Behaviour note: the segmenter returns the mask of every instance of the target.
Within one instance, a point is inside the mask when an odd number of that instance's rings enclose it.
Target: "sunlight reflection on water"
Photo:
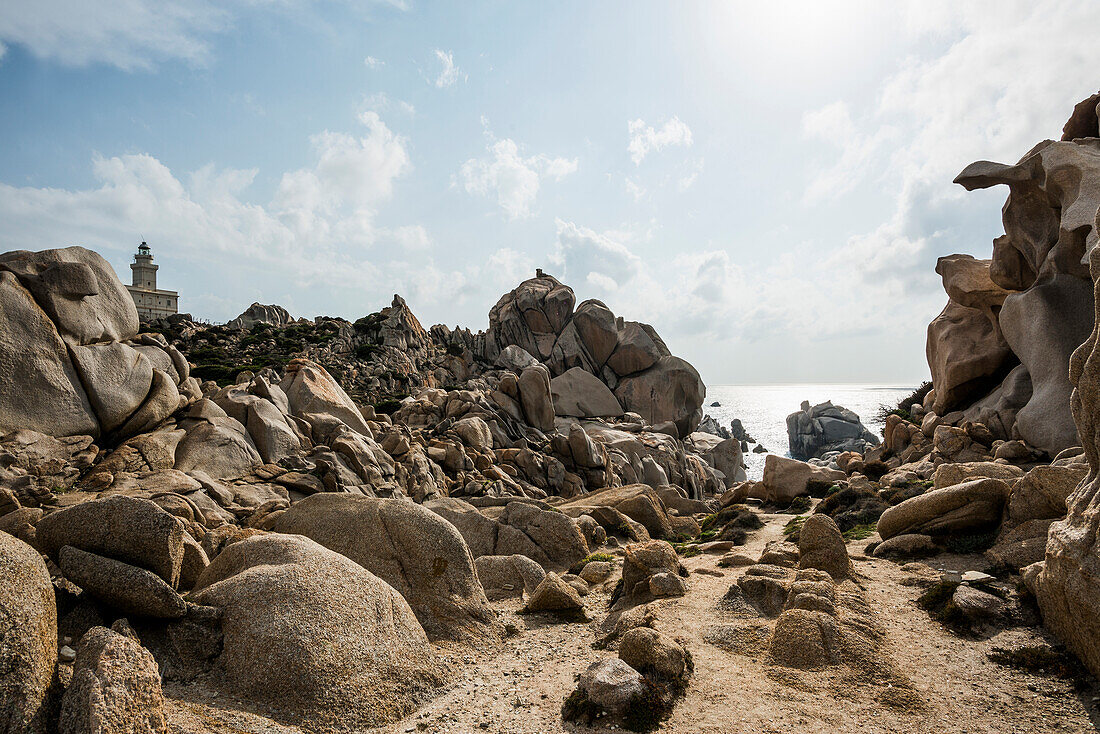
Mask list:
[[[869,430],[881,437],[882,424],[873,420],[883,403],[894,404],[913,390],[914,386],[863,385],[846,384],[806,384],[800,385],[708,385],[703,410],[726,428],[733,418],[739,418],[750,435],[771,451],[788,456],[788,443],[785,422],[787,415],[798,410],[801,402],[806,399],[815,404],[829,400],[858,414]],[[746,455],[747,472],[750,479],[760,479],[766,454],[755,454],[750,450]],[[721,403],[720,407],[709,407],[715,401]]]

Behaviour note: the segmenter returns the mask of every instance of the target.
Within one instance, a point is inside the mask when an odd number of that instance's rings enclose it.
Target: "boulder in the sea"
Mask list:
[[[825,452],[863,451],[880,443],[879,439],[866,429],[857,414],[840,406],[834,406],[830,400],[812,407],[808,401],[803,401],[800,410],[789,415],[786,420],[790,452],[793,458],[803,460],[821,457]]]

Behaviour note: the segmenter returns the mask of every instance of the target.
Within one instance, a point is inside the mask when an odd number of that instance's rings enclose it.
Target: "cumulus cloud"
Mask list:
[[[640,259],[630,251],[624,243],[608,235],[574,223],[556,219],[557,236],[556,249],[550,261],[560,267],[563,277],[569,280],[586,282],[604,291],[614,291],[631,282],[639,273]]]
[[[426,305],[458,297],[469,285],[470,274],[439,269],[429,257],[433,239],[423,225],[378,226],[377,215],[393,193],[394,182],[410,169],[405,140],[391,131],[375,112],[361,115],[362,134],[325,131],[312,137],[313,165],[283,174],[271,200],[265,204],[251,202],[247,195],[259,171],[218,168],[211,165],[181,176],[151,155],[137,154],[93,158],[94,185],[85,189],[18,187],[0,183],[0,251],[80,244],[101,251],[123,269],[128,250],[140,236],[194,270],[187,279],[197,286],[185,295],[185,307],[205,306],[218,311],[198,315],[227,319],[260,295],[258,288],[289,306],[303,298],[309,307],[328,310],[365,308],[363,298],[397,291]],[[221,300],[201,291],[202,286],[235,296]]]
[[[364,58],[364,65],[368,68],[372,69],[376,69],[381,67],[385,65],[385,62],[375,57],[369,55]]]
[[[497,290],[502,292],[514,288],[516,284],[533,276],[536,267],[530,257],[525,254],[510,248],[501,248],[490,255],[486,262],[484,271]]]
[[[441,66],[440,72],[433,81],[434,85],[438,88],[443,88],[452,86],[461,78],[466,81],[466,75],[461,72],[459,68],[455,65],[452,52],[439,49],[435,49],[434,53]]]
[[[491,140],[487,148],[488,156],[481,159],[469,159],[461,167],[459,176],[467,193],[493,198],[511,219],[528,216],[537,197],[542,180],[548,179],[559,181],[578,169],[578,159],[569,159],[538,154],[530,156],[524,156],[518,144],[511,139]]]
[[[675,116],[656,129],[641,119],[636,119],[628,122],[628,129],[629,139],[628,150],[635,165],[639,165],[651,151],[659,151],[667,147],[676,146],[690,147],[693,142],[691,129]]]
[[[193,62],[204,60],[209,52],[206,35],[226,29],[231,20],[231,14],[214,3],[203,0],[192,2],[163,2],[156,0],[124,0],[114,3],[98,4],[73,0],[41,0],[34,2],[5,3],[4,12],[0,13],[0,40],[25,47],[36,57],[72,66],[103,63],[127,70],[149,68],[159,60],[178,58]]]
[[[394,180],[408,169],[409,161],[404,139],[390,131],[376,111],[368,111],[360,114],[360,121],[369,129],[365,138],[350,134],[325,131],[312,137],[311,143],[319,159],[314,167],[284,174],[276,192],[273,204],[275,210],[289,215],[310,218],[334,213],[344,207],[365,211],[390,196]]]

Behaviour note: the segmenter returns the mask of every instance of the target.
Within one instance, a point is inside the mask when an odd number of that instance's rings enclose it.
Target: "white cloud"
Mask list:
[[[907,6],[914,33],[932,33],[931,51],[911,58],[883,81],[877,93],[858,106],[837,101],[803,117],[803,131],[808,137],[833,143],[839,154],[812,177],[804,196],[809,203],[837,197],[865,185],[896,192],[893,209],[875,227],[853,237],[831,260],[861,273],[865,284],[893,280],[902,293],[917,283],[929,284],[936,302],[943,300],[932,271],[936,257],[952,251],[968,251],[987,258],[992,244],[972,238],[976,207],[994,208],[1008,190],[968,193],[949,183],[969,162],[981,159],[1014,162],[1044,137],[1057,139],[1075,103],[1096,90],[1097,82],[1090,70],[1100,65],[1100,48],[1091,41],[1091,29],[1100,24],[1100,6],[1049,0],[1045,2],[913,3]]]
[[[651,151],[659,151],[667,147],[676,146],[690,147],[693,143],[691,129],[675,116],[658,129],[651,126],[641,119],[636,119],[628,122],[628,130],[629,138],[628,150],[634,163],[638,166]]]
[[[690,188],[695,182],[702,171],[704,166],[704,159],[700,158],[694,161],[687,173],[681,176],[677,183],[678,189],[682,192]]]
[[[469,159],[461,167],[459,175],[466,191],[471,194],[496,198],[498,204],[512,220],[529,215],[539,192],[541,180],[548,178],[558,182],[578,169],[578,159],[569,159],[541,154],[525,157],[516,142],[510,139],[494,140],[487,147],[488,157],[481,159]]]
[[[400,247],[405,250],[420,251],[425,251],[430,249],[433,243],[432,239],[427,230],[423,225],[406,225],[395,228],[390,231],[390,238]]]
[[[8,43],[21,45],[37,57],[71,66],[105,63],[126,70],[150,68],[157,61],[176,58],[198,63],[207,57],[210,48],[204,36],[226,29],[231,19],[229,12],[206,0],[191,2],[148,0],[122,0],[110,3],[94,3],[77,0],[37,0],[33,2],[7,2],[0,16],[0,39]]]
[[[149,240],[160,254],[170,253],[194,268],[188,280],[217,292],[235,294],[224,305],[204,296],[194,303],[224,310],[199,316],[229,318],[259,295],[262,282],[268,297],[290,305],[295,298],[305,298],[312,307],[330,311],[344,303],[363,309],[363,294],[400,292],[423,303],[446,302],[468,287],[469,274],[439,270],[430,257],[432,240],[427,230],[417,223],[383,228],[374,222],[381,206],[391,197],[394,184],[410,167],[404,139],[394,134],[374,112],[360,117],[366,131],[359,135],[326,131],[310,138],[315,157],[312,166],[284,174],[271,201],[260,205],[245,198],[259,171],[215,168],[212,164],[180,177],[151,155],[98,156],[93,160],[94,186],[77,190],[0,185],[0,251],[81,244],[101,251],[123,269],[128,249],[139,237]],[[240,281],[246,284],[247,297],[241,295]]]
[[[461,78],[465,81],[467,78],[454,63],[453,53],[449,51],[446,52],[440,49],[435,49],[434,53],[441,65],[441,70],[433,82],[436,87],[441,88],[452,86]]]
[[[365,211],[391,195],[393,181],[410,167],[404,139],[392,133],[375,111],[368,111],[360,114],[360,120],[368,129],[368,135],[364,137],[326,131],[312,137],[311,142],[319,160],[313,169],[305,169],[284,174],[272,203],[277,211],[310,218],[323,214],[327,215],[346,207]]]
[[[376,69],[381,67],[385,65],[385,62],[375,57],[369,55],[364,58],[364,64],[367,68],[372,69]]]
[[[210,54],[209,36],[229,30],[241,13],[285,11],[312,4],[313,0],[226,0],[113,0],[109,2],[92,2],[88,0],[35,0],[31,2],[16,0],[4,3],[0,18],[0,41],[26,48],[37,58],[77,67],[100,63],[128,70],[148,69],[165,60],[180,59],[195,64],[206,63]],[[404,3],[399,0],[391,0],[388,4],[404,9]]]
[[[487,260],[484,272],[498,291],[502,292],[512,289],[519,283],[528,278],[533,277],[536,267],[532,260],[525,254],[509,248],[497,249]]]
[[[561,268],[562,277],[568,282],[586,282],[603,291],[614,291],[633,280],[639,274],[640,260],[620,240],[574,223],[556,219],[557,237],[556,249],[552,262]]]
[[[624,179],[624,184],[627,191],[633,198],[636,202],[640,200],[646,195],[646,189],[629,177]]]

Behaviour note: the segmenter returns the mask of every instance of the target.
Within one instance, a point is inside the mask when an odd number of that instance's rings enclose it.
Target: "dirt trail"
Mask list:
[[[692,572],[688,596],[658,602],[656,628],[683,641],[693,654],[696,669],[687,693],[658,731],[724,734],[776,732],[956,732],[960,734],[1001,734],[1005,732],[1083,732],[1100,730],[1095,688],[1079,695],[1068,681],[1025,673],[990,662],[986,655],[992,647],[1041,638],[1036,628],[1016,629],[985,640],[964,639],[949,633],[913,603],[921,590],[912,584],[919,574],[862,554],[867,540],[848,544],[860,582],[881,635],[879,671],[855,671],[845,666],[818,671],[801,671],[767,664],[761,640],[741,631],[760,624],[720,609],[718,602],[743,570],[717,568],[718,556],[698,556],[684,561]],[[593,649],[597,623],[559,623],[546,616],[517,616],[518,601],[497,603],[503,619],[521,629],[496,652],[456,659],[457,677],[438,697],[405,720],[376,732],[551,734],[555,732],[605,732],[613,729],[564,725],[559,714],[562,701],[574,688],[574,676],[594,661],[615,653]],[[201,721],[208,731],[231,733],[260,731],[295,732],[294,728],[262,728],[263,718],[214,709],[193,699],[186,704],[176,695],[172,715],[182,731],[198,731],[185,725]],[[749,544],[737,550],[756,559],[768,541],[780,539],[788,515],[763,516],[766,527],[750,535]],[[591,616],[599,621],[606,612],[611,584],[586,598]],[[980,557],[929,560],[929,564],[959,568],[982,568]]]

